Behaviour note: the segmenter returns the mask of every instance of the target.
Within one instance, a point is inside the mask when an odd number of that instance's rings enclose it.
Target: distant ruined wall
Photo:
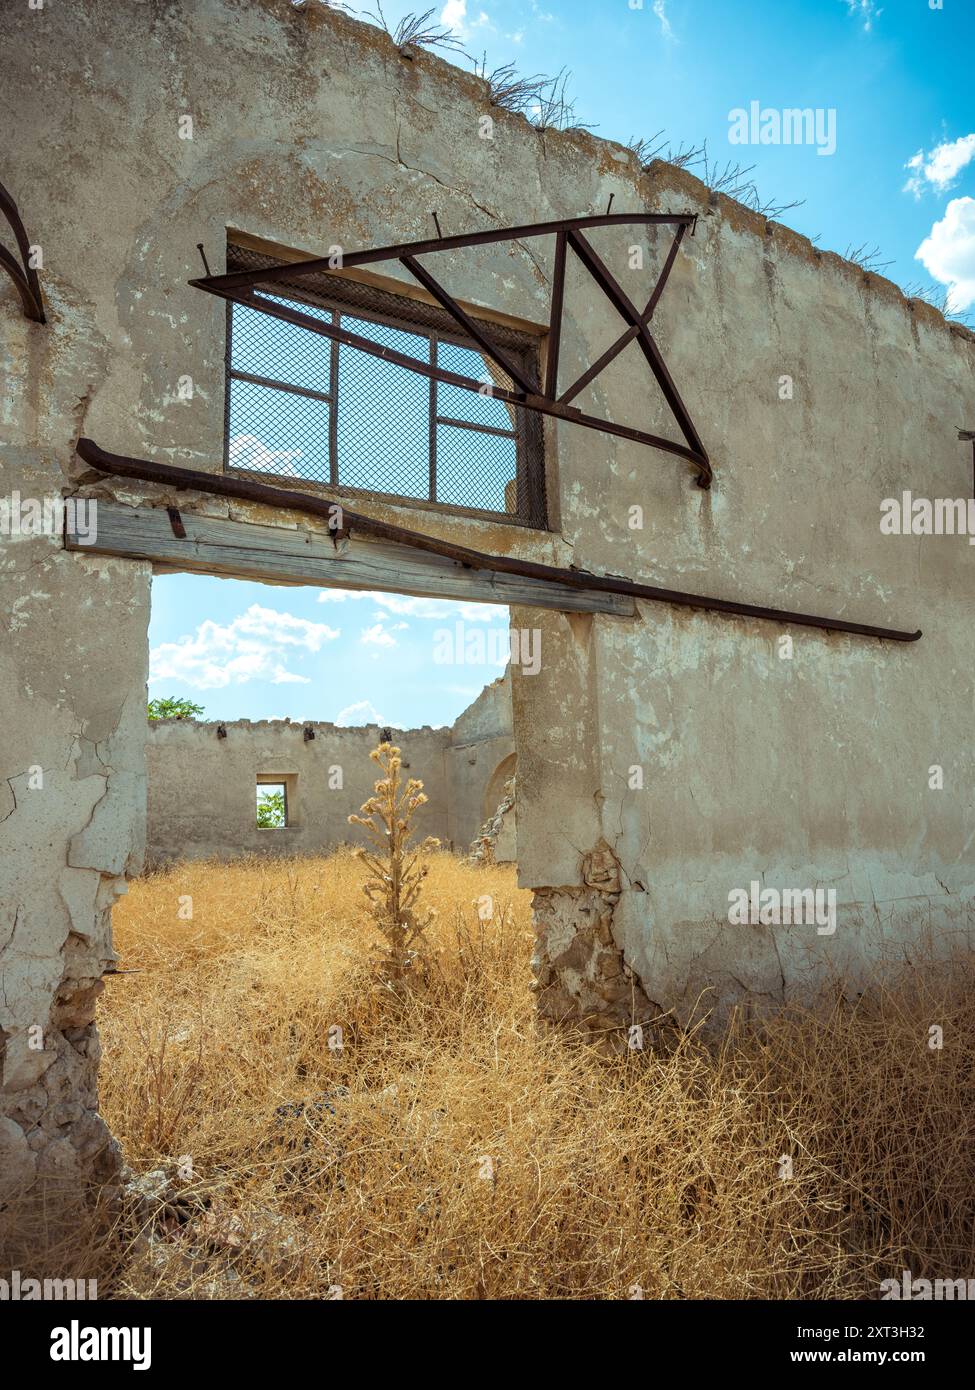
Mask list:
[[[369,755],[381,739],[380,725],[348,728],[313,721],[160,719],[150,721],[145,756],[150,798],[146,856],[152,866],[178,859],[233,859],[246,853],[320,853],[344,844],[366,844],[366,834],[347,820],[371,794],[379,771]],[[515,752],[509,673],[491,683],[449,728],[392,728],[389,732],[403,754],[403,766],[410,777],[419,777],[428,798],[417,823],[423,835],[435,835],[446,848],[465,853],[484,818],[485,796]],[[267,831],[256,825],[256,783],[263,777],[288,778],[288,828]],[[496,810],[504,788],[499,784],[497,799],[487,812]]]
[[[154,866],[177,859],[213,858],[224,861],[249,853],[304,854],[325,852],[343,843],[367,843],[364,832],[346,819],[370,796],[379,771],[368,755],[380,740],[380,726],[340,727],[325,722],[258,721],[218,722],[172,719],[150,721],[147,748],[148,796],[148,860]],[[513,747],[508,694],[508,732],[480,738],[476,727],[468,728],[461,760],[453,746],[457,727],[389,731],[402,752],[406,775],[421,779],[428,801],[417,817],[418,832],[439,838],[445,847],[465,851],[474,830],[464,839],[487,781],[497,764],[491,760],[509,755]],[[256,827],[256,783],[261,776],[288,779],[288,827],[279,830]]]
[[[151,722],[147,750],[148,790],[148,855],[154,865],[181,858],[229,860],[248,853],[303,854],[326,851],[342,843],[367,844],[365,833],[346,819],[371,795],[379,770],[368,754],[380,741],[379,727],[340,728],[328,723],[293,723],[289,721],[235,721],[222,724],[170,718]],[[392,730],[395,743],[401,748],[406,775],[421,778],[428,801],[419,814],[418,827],[422,834],[446,838],[447,810],[444,756],[449,729]],[[256,782],[261,775],[288,780],[288,827],[265,830],[256,826]],[[314,739],[305,739],[305,729],[314,731]]]
[[[320,533],[325,525],[300,514],[97,475],[73,455],[80,434],[112,451],[218,473],[223,466],[225,306],[187,285],[199,272],[199,241],[219,270],[229,228],[313,255],[430,237],[432,208],[451,233],[575,216],[606,209],[697,212],[653,317],[654,335],[715,464],[714,488],[701,491],[675,457],[569,424],[545,424],[550,530],[542,531],[366,497],[362,510],[480,550],[766,605],[925,631],[919,644],[900,645],[640,601],[632,619],[512,610],[512,624],[541,635],[541,668],[512,674],[520,884],[535,891],[540,1011],[619,1031],[661,1009],[682,1020],[696,1003],[776,1005],[837,978],[851,992],[880,965],[969,944],[975,895],[975,666],[973,554],[964,537],[881,536],[880,503],[887,496],[968,497],[972,456],[955,431],[973,424],[975,337],[893,286],[658,161],[645,170],[630,150],[582,131],[537,131],[523,117],[492,106],[487,83],[427,52],[399,53],[386,35],[328,7],[280,0],[198,0],[192,5],[73,2],[1,7],[3,176],[41,250],[48,323],[28,323],[9,282],[0,276],[0,492],[83,494]],[[3,540],[0,552],[2,763],[0,770],[0,1173],[8,1186],[42,1173],[104,1175],[116,1157],[96,1111],[95,996],[112,953],[109,906],[142,861],[146,828],[145,717],[149,565],[64,553],[58,535]],[[437,268],[447,288],[467,301],[545,325],[552,280],[550,250],[511,242],[477,248]],[[839,929],[728,922],[728,893],[756,881],[775,887],[831,887],[839,897]],[[598,414],[671,435],[669,412],[633,344],[575,402]],[[623,324],[577,264],[569,262],[560,380],[580,375]],[[590,237],[635,302],[645,304],[670,237],[603,228]],[[630,241],[647,251],[643,273],[629,264]],[[463,767],[460,751],[446,762],[447,784]],[[930,766],[943,767],[943,789],[930,786]]]

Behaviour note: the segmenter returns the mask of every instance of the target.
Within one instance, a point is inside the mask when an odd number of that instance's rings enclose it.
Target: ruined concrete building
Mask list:
[[[2,486],[10,521],[29,499],[69,499],[65,528],[7,525],[0,548],[2,743],[0,909],[1,1170],[7,1184],[46,1174],[109,1174],[117,1159],[97,1110],[96,994],[113,958],[110,909],[145,855],[147,626],[152,572],[172,569],[505,602],[521,647],[511,667],[520,883],[535,894],[541,1012],[623,1030],[668,1011],[806,997],[833,976],[851,990],[884,963],[968,943],[974,886],[972,556],[964,537],[882,533],[884,498],[968,498],[975,375],[975,336],[883,280],[708,189],[689,174],[578,130],[543,130],[495,105],[487,82],[322,5],[276,0],[200,0],[191,6],[75,0],[69,5],[3,6],[3,173],[8,257],[1,268]],[[728,908],[752,891],[835,893],[835,928]],[[391,382],[410,379],[406,416],[391,419]],[[78,499],[98,499],[97,536],[80,525]],[[316,335],[321,369],[309,374],[300,335]]]
[[[348,824],[348,814],[371,795],[377,772],[369,756],[383,733],[379,726],[341,727],[326,723],[280,720],[219,723],[180,719],[151,721],[146,752],[148,782],[147,863],[153,867],[181,858],[214,858],[223,862],[247,853],[302,854],[326,852],[343,843],[368,843],[363,831]],[[495,816],[516,763],[512,733],[510,678],[502,677],[487,687],[450,727],[388,731],[401,751],[408,774],[422,780],[428,800],[421,813],[421,834],[437,837],[445,848],[465,853],[484,824]],[[258,827],[254,808],[263,788],[280,789],[283,824]],[[502,863],[515,860],[513,817],[495,860]]]

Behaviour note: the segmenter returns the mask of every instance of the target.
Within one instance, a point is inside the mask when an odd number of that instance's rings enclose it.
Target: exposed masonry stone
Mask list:
[[[599,1035],[609,1050],[626,1048],[630,1024],[647,1024],[658,1010],[650,1002],[631,968],[627,965],[613,931],[613,918],[622,890],[619,864],[609,845],[602,839],[580,862],[583,886],[537,889],[533,897],[533,919],[537,936],[533,967],[540,1015],[553,1023],[568,1024]]]
[[[495,812],[485,823],[471,844],[468,857],[470,862],[483,864],[509,862],[516,857],[514,825],[516,792],[516,778],[512,777],[505,782],[502,798]]]
[[[94,1021],[94,1003],[104,986],[97,976],[78,977],[79,961],[66,961],[66,974],[55,995],[48,1022],[37,1049],[26,1042],[24,1033],[7,1040],[3,1064],[6,1115],[0,1121],[0,1202],[14,1196],[37,1178],[110,1180],[116,1172],[122,1155],[97,1109],[97,1076],[100,1048]]]

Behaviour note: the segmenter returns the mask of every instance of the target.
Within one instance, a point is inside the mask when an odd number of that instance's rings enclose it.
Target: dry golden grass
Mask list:
[[[432,855],[422,902],[437,909],[426,966],[405,1004],[377,987],[360,863],[344,851],[323,859],[183,865],[136,883],[114,914],[120,965],[142,971],[110,980],[101,1006],[103,1110],[136,1172],[192,1161],[192,1176],[178,1181],[189,1220],[164,1219],[153,1240],[132,1247],[101,1296],[320,1298],[339,1285],[345,1298],[627,1298],[638,1285],[646,1298],[877,1297],[879,1282],[907,1267],[918,1277],[960,1277],[975,1272],[971,968],[915,973],[896,988],[869,993],[856,1008],[835,1000],[776,1017],[762,1029],[737,1027],[716,1043],[677,1033],[665,1050],[610,1059],[536,1024],[529,963],[532,941],[528,894],[517,890],[509,867],[471,868],[445,853]],[[278,1114],[277,1107],[326,1095],[330,1106]],[[489,893],[495,918],[481,923],[474,902]],[[927,1047],[931,1024],[944,1027],[943,1050]],[[192,896],[192,921],[176,916],[182,895]],[[342,1027],[343,1050],[327,1045],[334,1024]],[[793,1159],[792,1179],[779,1176],[784,1154]]]

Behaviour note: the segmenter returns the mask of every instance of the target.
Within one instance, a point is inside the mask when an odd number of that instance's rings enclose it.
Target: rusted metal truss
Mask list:
[[[0,243],[0,264],[7,272],[19,292],[25,316],[35,322],[46,323],[40,284],[36,271],[30,264],[30,242],[16,203],[5,187],[0,183],[0,210],[13,232],[21,260]]]
[[[564,569],[508,556],[487,554],[358,513],[323,495],[288,490],[223,473],[206,473],[108,453],[89,438],[80,438],[76,450],[80,459],[102,473],[138,479],[178,489],[190,489],[313,514],[327,521],[335,539],[355,533],[408,545],[476,569],[485,569],[590,590],[780,624],[809,627],[898,642],[914,642],[922,636],[921,630],[911,632],[750,604],[663,588],[617,577],[597,575],[578,569]],[[178,510],[171,508],[169,517],[176,536],[183,529]],[[335,527],[336,507],[341,511],[341,527]]]
[[[284,263],[258,269],[206,276],[189,281],[192,286],[283,320],[436,380],[482,394],[484,382],[422,362],[268,297],[276,282],[292,283],[304,276],[397,260],[513,383],[512,389],[493,386],[492,396],[510,404],[674,454],[691,464],[700,487],[710,488],[713,466],[649,327],[685,234],[696,222],[696,213],[669,214],[633,213],[595,215],[344,253],[338,268],[329,257]],[[428,254],[550,236],[556,238],[545,381],[539,381],[515,364],[493,340],[488,326],[472,318],[417,258]],[[584,413],[570,403],[633,340],[637,344],[683,436],[684,443]],[[563,319],[566,261],[570,248],[627,325],[625,331],[573,382],[559,394],[558,375]],[[584,229],[605,226],[672,226],[675,234],[650,297],[642,310],[637,307],[583,234]]]

